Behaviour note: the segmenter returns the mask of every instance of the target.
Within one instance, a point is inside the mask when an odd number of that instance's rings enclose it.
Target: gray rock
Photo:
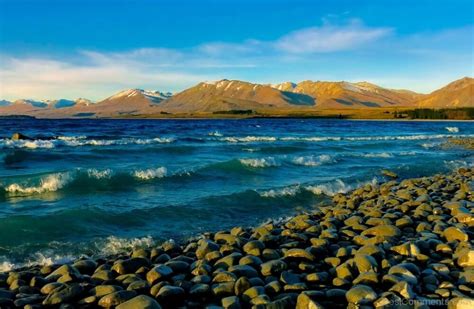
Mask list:
[[[273,275],[277,275],[282,272],[282,271],[287,269],[287,264],[283,261],[279,259],[277,260],[272,260],[264,263],[260,265],[262,275],[267,276]]]
[[[370,304],[377,299],[377,295],[371,287],[364,285],[357,285],[353,287],[346,293],[346,298],[348,302],[353,304],[360,305],[365,305]]]
[[[234,296],[230,296],[222,299],[222,307],[224,307],[226,309],[240,309],[241,307],[240,302],[238,297]]]
[[[70,285],[63,285],[51,291],[50,293],[43,302],[43,305],[55,305],[63,303],[68,302],[77,298],[82,294],[83,288],[78,284],[72,284]]]
[[[146,278],[149,283],[152,284],[159,280],[165,279],[169,277],[173,274],[173,270],[169,267],[165,265],[158,265],[153,268],[146,274]]]
[[[105,308],[109,308],[113,306],[117,306],[133,298],[137,295],[135,291],[134,291],[120,290],[122,291],[117,291],[106,295],[99,299],[98,305]]]
[[[138,309],[136,308],[145,309],[161,309],[161,307],[157,301],[150,297],[145,295],[139,295],[117,306],[116,309]]]

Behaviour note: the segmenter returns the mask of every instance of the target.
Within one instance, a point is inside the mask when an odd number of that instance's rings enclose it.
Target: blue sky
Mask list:
[[[139,88],[178,91],[204,80],[229,79],[241,79],[254,82],[273,83],[285,81],[318,80],[370,81],[390,88],[405,88],[422,92],[429,92],[457,78],[473,75],[474,15],[473,2],[468,0],[408,1],[401,0],[345,1],[288,0],[258,1],[221,1],[97,0],[0,0],[0,97],[8,99],[25,98],[41,99],[85,97],[98,100],[125,88]]]

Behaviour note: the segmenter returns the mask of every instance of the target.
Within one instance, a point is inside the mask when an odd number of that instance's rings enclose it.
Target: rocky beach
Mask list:
[[[394,308],[405,306],[412,308],[446,307],[451,308],[474,308],[474,196],[473,192],[474,168],[460,168],[455,173],[365,185],[345,194],[335,194],[331,203],[283,220],[271,221],[253,228],[235,227],[229,230],[206,233],[182,243],[168,241],[157,247],[135,249],[124,254],[93,259],[84,257],[64,265],[32,266],[0,274],[0,308],[120,308],[331,308],[358,307]]]

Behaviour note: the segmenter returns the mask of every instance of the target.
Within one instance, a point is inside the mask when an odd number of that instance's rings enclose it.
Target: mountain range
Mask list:
[[[407,90],[388,89],[366,82],[347,82],[303,81],[299,83],[287,82],[279,84],[258,84],[235,80],[222,80],[214,82],[203,82],[176,94],[138,89],[131,89],[122,91],[96,103],[86,99],[69,100],[65,99],[40,101],[24,99],[13,101],[0,100],[0,115],[27,115],[42,118],[82,118],[133,117],[159,115],[192,115],[224,113],[239,111],[251,111],[264,114],[277,111],[282,114],[303,111],[358,109],[374,110],[388,108],[443,108],[474,107],[474,78],[466,77],[455,81],[429,94],[422,94]]]

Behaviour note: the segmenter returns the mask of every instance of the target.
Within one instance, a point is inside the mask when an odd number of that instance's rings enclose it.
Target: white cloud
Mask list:
[[[195,74],[178,70],[169,70],[148,66],[146,62],[134,61],[113,61],[117,59],[106,54],[94,54],[94,58],[89,56],[92,54],[85,53],[85,59],[81,59],[81,63],[68,62],[64,60],[56,60],[37,58],[5,58],[0,73],[1,88],[0,97],[9,99],[24,98],[42,99],[63,97],[73,99],[79,97],[85,97],[95,99],[101,99],[116,91],[126,88],[139,87],[163,90],[176,90],[184,88],[205,79],[210,79],[206,74]]]
[[[358,20],[353,20],[346,25],[339,26],[328,23],[324,23],[321,27],[314,27],[298,30],[282,37],[275,42],[275,47],[285,52],[292,53],[322,53],[352,50],[366,45],[391,34],[393,30],[390,28],[372,28],[365,26]]]

